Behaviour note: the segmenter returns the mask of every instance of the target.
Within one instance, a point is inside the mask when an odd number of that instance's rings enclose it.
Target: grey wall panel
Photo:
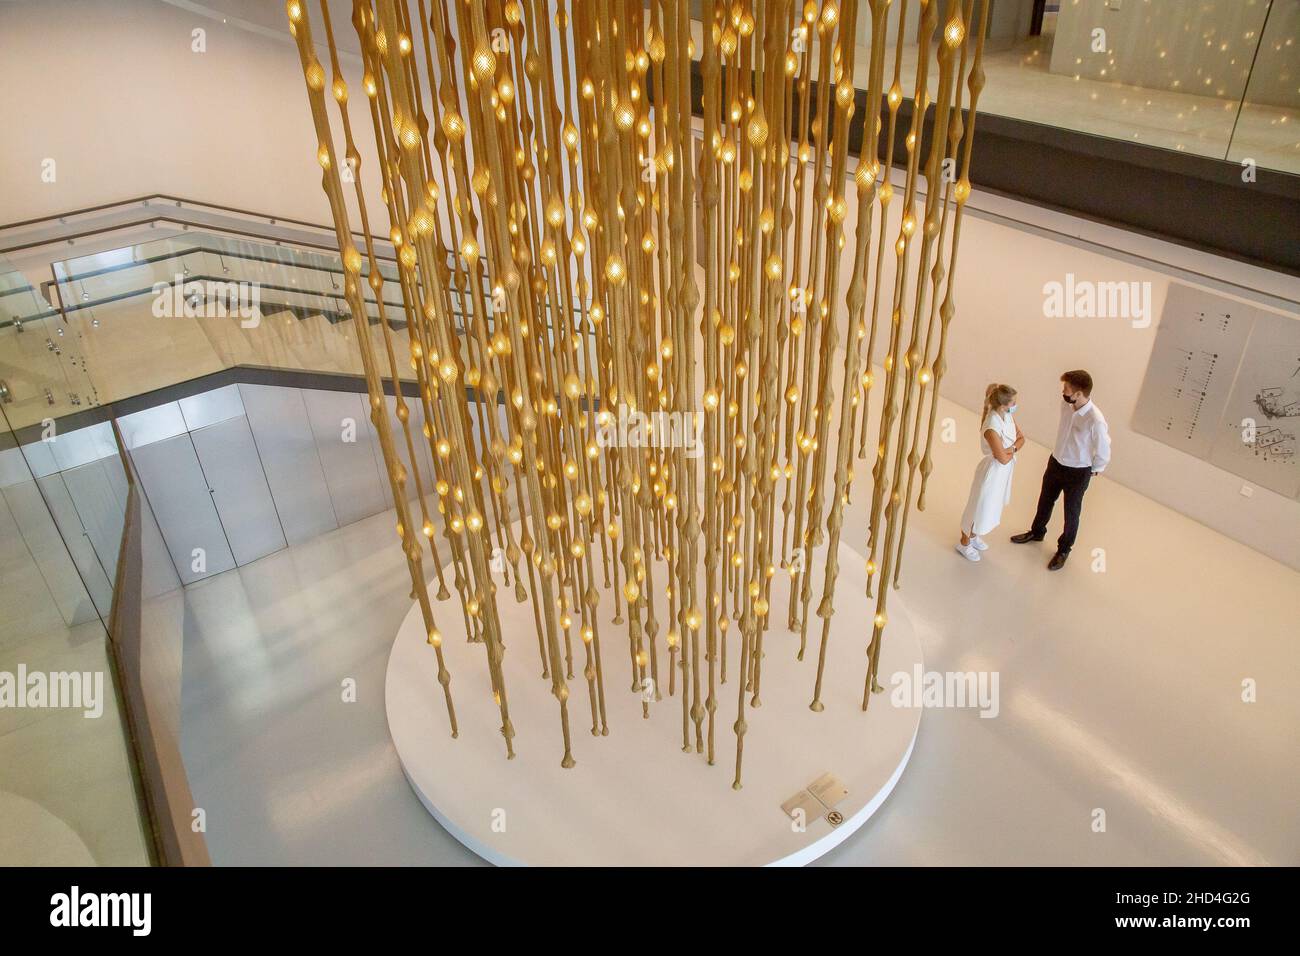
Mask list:
[[[368,420],[363,397],[355,393],[303,389],[302,394],[338,525],[342,526],[387,509],[381,476],[376,464],[377,448]],[[355,442],[344,441],[344,419],[350,419],[355,425]]]
[[[387,476],[387,468],[383,455],[379,432],[368,414],[364,423],[370,437],[371,446],[380,480],[380,486],[385,508],[394,508],[394,503],[391,488],[391,484]],[[389,421],[393,422],[391,404],[386,407],[385,414],[389,416]],[[368,412],[370,407],[368,399],[363,395],[362,402],[364,407]]]
[[[414,504],[418,499],[417,485],[411,463],[411,457],[404,430],[396,415],[396,399],[391,396],[385,396],[388,410],[388,423],[392,431],[392,438],[402,463],[406,470],[406,499]],[[430,467],[425,464],[426,459],[420,457],[419,450],[420,444],[425,442],[421,429],[424,423],[422,409],[416,399],[406,398],[412,446],[416,449],[416,460],[420,469],[420,477],[426,493],[431,490]]]
[[[180,587],[181,582],[147,496],[140,495],[142,542],[142,593],[146,600]]]
[[[423,433],[425,422],[423,411],[418,399],[407,399],[411,404],[412,420],[414,424],[412,430],[412,437],[415,444],[429,517],[436,527],[441,527],[441,519],[437,512],[438,496],[436,490],[436,478],[430,441]],[[410,490],[410,496],[413,502],[415,498],[415,489],[413,485]]]
[[[71,627],[97,618],[96,610],[46,505],[43,497],[34,480],[9,484],[0,491],[17,528],[36,563],[63,620]]]
[[[287,542],[293,545],[338,527],[337,521],[301,390],[290,388],[244,384],[239,386],[247,416]]]
[[[241,398],[241,386],[232,384],[196,395],[180,399],[178,403],[188,430],[192,431],[246,414]]]
[[[120,461],[116,457],[75,467],[63,472],[63,479],[88,540],[95,552],[109,582],[114,582],[127,502],[124,481],[116,480],[121,473]],[[115,477],[113,465],[117,465]]]
[[[117,458],[118,450],[111,426],[107,421],[87,427],[67,432],[54,432],[54,441],[38,443],[52,452],[58,469],[65,471],[95,461],[110,457]]]
[[[111,570],[102,563],[89,534],[83,523],[62,475],[57,474],[38,479],[39,490],[56,522],[60,534],[100,615],[106,619],[111,610],[112,590]]]
[[[138,447],[131,452],[137,473],[182,583],[187,584],[235,567],[235,562],[189,434],[182,435]],[[193,551],[201,547],[205,554],[205,570],[195,571]]]
[[[243,565],[285,547],[286,542],[255,443],[246,417],[240,416],[191,432],[193,445],[212,492],[212,498],[237,565]]]
[[[17,449],[11,449],[10,454],[19,454],[23,460],[21,464],[16,465],[11,461],[5,469],[5,480],[23,480],[27,478],[41,478],[59,471],[60,467],[53,453],[54,442],[41,440],[24,445]]]
[[[14,447],[0,450],[0,488],[32,480],[34,476],[27,460],[25,448]]]
[[[429,443],[423,432],[425,421],[423,407],[419,399],[409,397],[407,401],[411,416],[411,435],[415,445],[420,473],[424,486],[426,497],[432,493],[435,480],[434,476],[432,456]]]
[[[50,625],[58,620],[67,623],[64,610],[75,611],[78,599],[90,608],[90,603],[70,558],[64,552],[61,563],[46,562],[38,564],[2,489],[0,489],[0,583],[0,658],[12,665],[14,659],[10,654],[22,643],[48,634]],[[45,577],[47,569],[67,576],[65,581],[57,581],[64,601],[58,601]],[[51,518],[45,513],[44,523],[57,545],[61,546]],[[7,488],[19,483],[10,482]],[[28,484],[34,486],[29,476]]]
[[[419,473],[426,499],[431,504],[431,520],[436,507],[435,475],[429,441],[422,432],[425,422],[422,404],[419,399],[407,396],[406,401],[409,418],[410,437],[415,450]],[[417,504],[418,491],[404,430],[396,415],[396,398],[386,395],[388,415],[387,419],[399,457],[407,472],[406,495],[409,503]],[[376,432],[376,451],[379,455],[379,466],[382,472],[384,465]],[[386,496],[391,508],[391,494]],[[384,480],[386,490],[389,483]]]
[[[185,420],[178,403],[172,402],[123,416],[117,419],[127,449],[132,449],[182,435],[187,431]]]

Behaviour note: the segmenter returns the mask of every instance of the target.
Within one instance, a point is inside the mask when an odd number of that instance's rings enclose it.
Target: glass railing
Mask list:
[[[12,689],[0,711],[0,865],[146,865],[152,860],[150,833],[139,798],[140,772],[130,744],[110,632],[129,496],[129,480],[108,422],[63,434],[51,424],[23,444],[8,424],[8,403],[0,409],[0,667]],[[43,362],[15,370],[12,353],[4,352],[5,376],[48,374],[48,387],[63,387],[55,360],[42,348],[35,353]],[[45,334],[51,318],[34,301],[19,309],[27,318],[26,341]]]
[[[120,400],[239,365],[355,375],[363,372],[352,319],[343,292],[344,272],[338,255],[253,239],[210,233],[186,233],[55,261],[47,299],[18,270],[6,269],[0,276],[0,350],[6,414],[18,430],[83,409]],[[396,263],[381,260],[383,305],[402,379],[414,380]],[[369,263],[361,273],[372,338],[380,356],[386,355],[379,305],[369,281]],[[452,287],[449,302],[458,330],[463,332],[464,290]],[[483,286],[491,323],[491,293]]]

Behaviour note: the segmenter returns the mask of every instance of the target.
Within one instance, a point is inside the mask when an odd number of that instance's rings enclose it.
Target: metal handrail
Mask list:
[[[77,240],[110,232],[163,222],[185,227],[193,226],[211,231],[223,231],[337,252],[337,239],[333,227],[289,217],[267,215],[235,207],[160,193],[92,206],[0,225],[0,255],[29,250],[57,243],[73,244]],[[68,221],[92,214],[118,210],[120,214],[115,221],[92,220],[85,224]],[[388,242],[376,240],[377,258],[395,261],[397,255]],[[319,236],[303,235],[303,229],[319,232]],[[7,235],[19,229],[26,231],[15,236]]]

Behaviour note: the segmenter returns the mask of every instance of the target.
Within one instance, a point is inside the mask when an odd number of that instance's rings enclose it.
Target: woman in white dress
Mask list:
[[[1015,453],[1024,445],[1025,437],[1014,421],[1016,389],[997,383],[987,386],[983,409],[981,431],[981,447],[984,456],[977,466],[966,506],[961,519],[961,536],[955,550],[970,561],[980,561],[980,553],[988,548],[982,537],[999,525],[1003,507],[1010,499]]]

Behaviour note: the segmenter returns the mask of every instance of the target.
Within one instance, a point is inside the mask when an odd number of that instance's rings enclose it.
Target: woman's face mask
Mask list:
[[[1012,414],[1015,413],[1019,404],[1013,403],[1007,407],[1007,412]]]

